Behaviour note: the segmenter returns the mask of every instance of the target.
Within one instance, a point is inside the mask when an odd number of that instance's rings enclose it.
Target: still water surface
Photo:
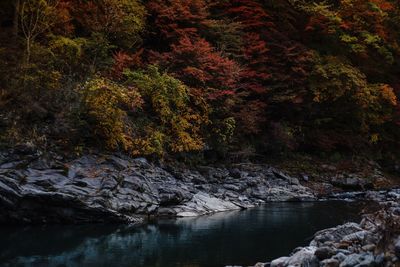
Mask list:
[[[363,204],[354,202],[319,202],[315,203],[274,203],[244,211],[219,213],[209,216],[169,220],[160,220],[140,228],[114,225],[55,226],[35,227],[0,227],[0,266],[11,267],[79,267],[213,267],[229,265],[248,265],[268,261],[277,257],[286,255],[295,247],[308,244],[313,234],[318,230],[337,225],[347,221],[358,221]]]

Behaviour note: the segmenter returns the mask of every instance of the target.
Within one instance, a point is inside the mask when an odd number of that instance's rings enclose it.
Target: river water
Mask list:
[[[50,226],[34,227],[0,227],[0,266],[11,267],[25,266],[34,267],[110,267],[213,267],[229,265],[248,265],[266,261],[286,255],[296,247],[308,244],[313,235],[316,231],[350,221],[359,221],[359,214],[364,204],[356,202],[317,202],[313,203],[270,203],[256,208],[243,211],[228,212],[194,218],[159,220],[142,227],[133,227],[117,225]]]

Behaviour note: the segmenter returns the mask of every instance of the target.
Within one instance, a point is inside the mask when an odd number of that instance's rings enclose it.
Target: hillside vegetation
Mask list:
[[[0,142],[7,146],[29,142],[37,146],[70,150],[77,153],[91,147],[128,153],[134,156],[169,157],[211,154],[218,157],[249,158],[259,155],[285,155],[292,152],[331,155],[335,153],[350,155],[367,154],[386,161],[396,160],[400,148],[400,109],[398,98],[400,94],[400,3],[396,0],[231,0],[147,0],[3,0],[0,4]]]

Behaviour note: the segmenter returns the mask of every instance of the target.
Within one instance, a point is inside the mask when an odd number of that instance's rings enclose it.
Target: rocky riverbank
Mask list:
[[[9,152],[0,154],[0,223],[78,223],[101,222],[118,222],[139,223],[149,216],[197,216],[215,212],[247,208],[269,201],[310,201],[318,199],[312,190],[300,184],[299,180],[266,165],[244,164],[228,168],[222,167],[199,167],[191,169],[152,164],[142,158],[133,159],[125,156],[107,155],[88,155],[72,160],[66,160],[56,156],[46,156],[40,153],[21,153]]]
[[[300,247],[295,249],[290,256],[279,258],[267,263],[258,263],[254,267],[301,267],[305,266],[316,267],[365,267],[382,266],[386,267],[395,266],[400,266],[400,190],[389,190],[391,191],[373,192],[365,192],[363,199],[374,201],[382,207],[378,212],[364,214],[361,223],[348,223],[332,228],[323,230],[316,233],[313,239],[307,247]],[[362,197],[358,194],[352,194],[353,197]],[[347,193],[347,197],[351,196]]]
[[[334,195],[337,178],[333,184],[324,183],[319,185],[318,189],[303,176],[298,178],[290,176],[270,166],[261,164],[239,164],[227,166],[200,166],[193,168],[171,165],[150,163],[144,158],[133,159],[123,155],[112,155],[92,154],[73,159],[63,158],[57,154],[47,153],[26,149],[13,150],[0,153],[0,223],[38,223],[79,223],[110,222],[141,223],[151,216],[163,216],[178,217],[195,216],[230,210],[250,208],[265,202],[282,201],[313,201],[325,198],[329,195],[334,198],[343,198],[347,195]],[[363,183],[361,179],[352,177],[343,179],[342,183]],[[321,195],[321,187],[325,193]]]
[[[7,224],[79,223],[116,222],[135,224],[143,223],[148,217],[154,216],[185,217],[202,215],[216,212],[249,208],[266,202],[297,201],[312,201],[330,199],[355,200],[359,199],[372,201],[382,206],[381,211],[365,215],[361,223],[349,223],[316,233],[309,246],[295,249],[290,256],[277,259],[269,263],[260,263],[255,266],[287,267],[292,266],[348,267],[353,266],[399,266],[400,250],[400,190],[369,191],[347,192],[343,190],[349,187],[361,189],[373,188],[373,180],[364,180],[351,174],[340,179],[336,178],[330,182],[309,181],[308,175],[301,175],[296,178],[268,165],[258,164],[239,164],[227,166],[199,166],[195,168],[189,168],[179,165],[153,164],[142,158],[133,159],[122,155],[112,155],[92,154],[73,159],[63,158],[54,154],[46,154],[36,151],[8,151],[0,153],[0,223]],[[375,180],[381,181],[385,178],[378,171],[374,173]]]

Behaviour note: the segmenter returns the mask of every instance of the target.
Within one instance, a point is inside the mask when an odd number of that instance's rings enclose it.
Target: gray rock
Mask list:
[[[344,255],[348,255],[352,253],[348,250],[344,249],[337,249],[336,252],[337,254],[342,253]]]
[[[346,254],[345,254],[341,252],[337,253],[334,257],[333,255],[333,259],[335,259],[339,261],[340,262],[344,262],[342,261],[346,260],[347,257]]]
[[[319,247],[315,252],[315,256],[321,261],[329,258],[335,255],[335,250],[329,247]]]
[[[258,194],[259,198],[263,199],[267,201],[281,202],[286,201],[304,201],[315,200],[316,198],[315,196],[310,190],[305,188],[306,187],[300,186],[295,185],[291,187],[284,187],[280,186],[268,188],[264,194],[260,196],[260,194]]]
[[[360,255],[356,254],[352,254],[347,257],[341,262],[340,267],[353,267],[360,263],[361,262],[360,257]]]
[[[289,259],[289,257],[282,257],[274,260],[270,263],[270,267],[286,267],[288,264],[287,263]]]
[[[174,209],[168,208],[160,208],[159,210],[158,208],[157,214],[162,217],[175,217],[177,213]]]
[[[363,245],[362,250],[367,251],[374,251],[376,247],[376,245],[374,244],[369,244],[364,246]]]
[[[147,212],[145,213],[149,214],[153,214],[158,208],[158,206],[156,205],[149,205],[146,210]]]
[[[332,184],[338,187],[349,190],[361,190],[372,187],[372,186],[365,178],[353,177],[344,177],[342,178],[336,177],[331,180],[331,182]]]
[[[343,237],[342,240],[343,241],[349,241],[353,242],[356,241],[360,242],[365,239],[365,238],[368,234],[368,232],[364,230],[363,230],[352,233]]]
[[[375,262],[375,259],[373,255],[371,254],[352,254],[348,256],[347,257],[340,265],[340,267],[355,267],[353,266],[362,267],[366,267],[373,266]]]
[[[400,216],[400,207],[395,207],[392,209],[392,213],[397,216]]]
[[[162,206],[171,206],[180,204],[186,200],[188,200],[191,198],[191,194],[183,189],[179,188],[165,187],[160,189],[160,193],[159,194],[160,200],[159,204]]]
[[[238,179],[242,178],[243,174],[244,173],[237,168],[233,168],[235,169],[231,169],[229,172],[229,175],[236,179]]]
[[[397,258],[400,258],[400,237],[398,237],[397,241],[395,243],[395,254]]]
[[[366,254],[368,255],[363,255],[362,261],[357,265],[355,266],[360,267],[370,267],[375,265],[375,259],[373,255],[371,254]]]
[[[116,188],[118,184],[118,182],[113,178],[115,177],[106,177],[102,180],[101,185],[101,189],[112,190]]]
[[[240,209],[241,208],[230,202],[226,201],[213,197],[208,194],[203,192],[198,192],[200,193],[195,194],[191,200],[183,205],[175,206],[181,211],[177,212],[177,217],[190,217],[207,214],[217,212]]]
[[[235,191],[240,191],[240,186],[232,184],[224,184],[223,187],[228,190]]]
[[[328,229],[323,230],[316,233],[311,245],[315,246],[320,243],[323,243],[327,241],[339,242],[346,236],[363,230],[358,224],[354,223],[346,223],[346,224],[336,227]]]
[[[326,259],[320,262],[320,267],[339,267],[340,263],[338,260],[334,259]]]
[[[287,265],[290,266],[299,266],[297,267],[306,266],[315,266],[316,262],[316,260],[314,256],[316,249],[316,247],[305,247],[300,250],[292,255],[287,261]]]
[[[375,265],[378,266],[382,266],[385,260],[385,256],[384,253],[382,253],[380,254],[375,257]]]
[[[148,163],[147,159],[143,158],[135,158],[134,161],[140,163],[144,165],[147,165]]]

